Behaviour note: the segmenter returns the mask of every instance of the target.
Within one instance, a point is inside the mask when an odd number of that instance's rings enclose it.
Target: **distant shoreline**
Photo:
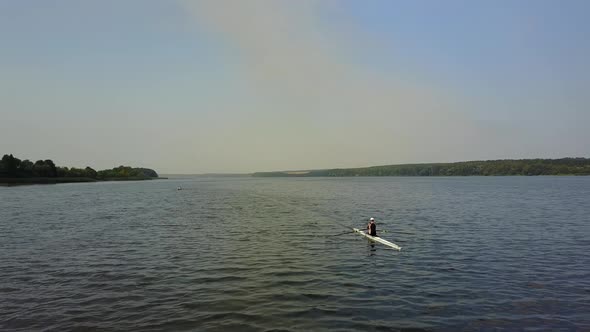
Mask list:
[[[562,158],[560,159],[525,159],[515,160],[511,159],[503,160],[469,161],[464,162],[444,163],[406,164],[395,165],[375,166],[355,168],[342,168],[315,170],[299,170],[264,172],[256,172],[251,175],[255,177],[343,177],[366,176],[441,176],[445,177],[452,176],[525,176],[560,175],[585,176],[590,175],[590,158]]]
[[[52,178],[48,177],[37,177],[35,178],[0,178],[0,186],[10,186],[33,185],[54,184],[77,183],[93,183],[97,182],[118,181],[137,181],[152,180],[167,179],[167,177],[150,178],[146,177],[115,178],[97,179],[82,177],[75,178],[65,177]]]
[[[131,181],[148,180],[159,178],[158,173],[151,169],[125,166],[121,166],[110,169],[101,170],[97,171],[90,167],[80,168],[72,167],[72,168],[56,166],[51,159],[32,161],[27,159],[23,160],[15,157],[11,154],[5,154],[0,161],[0,185],[7,186],[41,184],[80,183],[84,183],[110,181]]]

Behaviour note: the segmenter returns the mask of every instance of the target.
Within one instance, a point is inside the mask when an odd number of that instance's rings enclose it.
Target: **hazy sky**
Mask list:
[[[0,0],[0,154],[11,153],[23,159],[53,159],[58,165],[109,168],[123,164],[150,167],[161,173],[235,172],[364,166],[403,163],[509,158],[590,156],[590,1],[580,0],[384,1],[245,1],[153,1],[139,0],[52,1]]]

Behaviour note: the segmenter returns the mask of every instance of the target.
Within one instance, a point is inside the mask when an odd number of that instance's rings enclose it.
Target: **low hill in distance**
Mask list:
[[[502,160],[472,161],[448,163],[436,163],[414,164],[391,165],[354,168],[329,169],[321,170],[284,171],[252,173],[256,177],[287,177],[346,176],[499,176],[522,175],[526,176],[547,175],[590,175],[590,158],[562,158],[560,159],[536,159]]]

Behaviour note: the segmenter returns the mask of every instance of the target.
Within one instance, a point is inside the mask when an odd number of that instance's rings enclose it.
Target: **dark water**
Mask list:
[[[342,330],[385,331],[415,328],[438,331],[590,330],[590,177],[473,177],[465,178],[318,178],[290,179],[215,178],[0,188],[0,330],[28,331],[43,330],[173,331],[188,330],[225,331],[302,331]],[[364,237],[347,232],[341,225],[362,226],[370,215],[376,218],[383,237],[404,247],[401,252],[368,243]]]

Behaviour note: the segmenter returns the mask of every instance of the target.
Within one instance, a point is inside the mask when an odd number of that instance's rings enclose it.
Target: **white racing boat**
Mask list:
[[[356,228],[353,228],[354,231],[364,236],[373,241],[378,242],[382,244],[390,247],[397,250],[401,250],[401,247],[396,244],[383,239],[377,236],[372,236],[363,231],[360,230]]]

